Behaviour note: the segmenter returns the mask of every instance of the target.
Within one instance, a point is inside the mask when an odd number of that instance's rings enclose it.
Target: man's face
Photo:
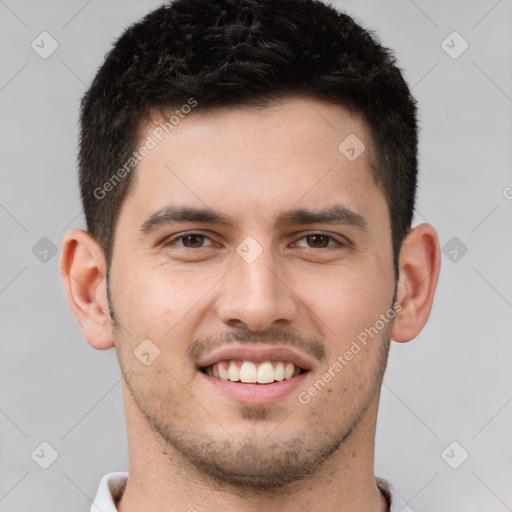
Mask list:
[[[392,323],[387,321],[351,358],[344,357],[360,334],[370,327],[391,307],[395,288],[388,209],[384,195],[372,179],[369,166],[370,136],[364,122],[341,108],[317,101],[295,99],[258,111],[246,108],[195,112],[184,119],[139,163],[134,187],[122,205],[117,229],[110,276],[111,299],[116,322],[113,328],[121,368],[133,400],[171,456],[178,454],[201,470],[234,485],[270,488],[310,475],[360,431],[369,432],[376,413]],[[169,207],[198,209],[221,218],[171,221]],[[320,213],[337,207],[346,213],[334,221],[325,218],[314,221],[289,213],[298,209]],[[354,161],[350,149],[337,147],[352,133],[367,147]],[[243,362],[242,379],[252,381],[258,374],[263,383],[236,383]],[[142,144],[155,127],[148,125],[140,137]],[[308,392],[317,383],[317,392]]]

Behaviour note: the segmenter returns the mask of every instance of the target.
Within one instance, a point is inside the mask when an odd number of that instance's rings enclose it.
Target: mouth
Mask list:
[[[260,384],[264,385],[291,379],[309,371],[290,361],[264,361],[259,363],[249,360],[231,360],[223,360],[210,365],[201,367],[200,371],[210,377],[226,381],[245,383]]]
[[[197,370],[207,386],[238,403],[253,404],[271,404],[286,399],[304,385],[304,381],[313,370],[313,361],[288,347],[254,345],[225,347],[210,354],[198,362]]]

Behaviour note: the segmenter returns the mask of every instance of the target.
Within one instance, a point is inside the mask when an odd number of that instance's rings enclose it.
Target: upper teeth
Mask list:
[[[208,366],[205,370],[208,375],[219,378],[223,380],[229,380],[234,382],[255,383],[265,384],[292,378],[300,373],[300,368],[296,366],[291,362],[272,362],[268,361],[261,363],[254,363],[250,361],[238,361],[232,360],[230,361],[222,361],[212,365]]]

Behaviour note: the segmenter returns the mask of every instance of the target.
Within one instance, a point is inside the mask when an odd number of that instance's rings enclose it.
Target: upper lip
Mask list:
[[[256,363],[262,363],[268,361],[275,361],[292,362],[297,366],[305,370],[310,370],[312,366],[311,362],[307,358],[295,351],[287,347],[270,346],[264,347],[260,345],[256,346],[232,346],[219,349],[207,355],[199,361],[199,367],[202,368],[210,366],[221,361],[230,360],[250,361]]]

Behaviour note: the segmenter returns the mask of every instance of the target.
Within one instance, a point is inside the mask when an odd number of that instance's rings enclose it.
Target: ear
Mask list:
[[[103,251],[92,237],[85,231],[76,229],[67,233],[63,241],[60,264],[61,276],[63,280],[69,304],[82,329],[87,342],[93,347],[100,350],[104,350],[114,346],[110,323],[110,317],[106,292],[106,264]]]
[[[401,308],[397,314],[391,337],[394,341],[401,342],[410,341],[420,333],[427,321],[430,313],[439,276],[441,259],[439,242],[436,231],[431,225],[423,223],[410,230],[402,245],[399,261],[399,275],[396,301],[401,304]]]

